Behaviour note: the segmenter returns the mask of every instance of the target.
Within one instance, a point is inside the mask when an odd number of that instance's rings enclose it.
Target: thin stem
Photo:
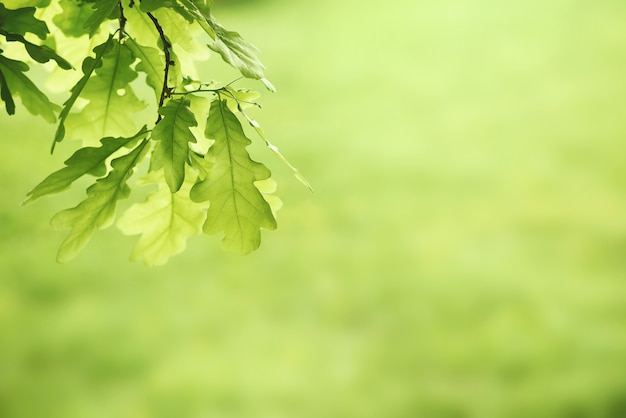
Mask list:
[[[127,20],[124,14],[124,11],[121,0],[118,4],[119,4],[120,17],[119,18],[119,41],[121,42],[123,39],[125,35],[125,27]]]
[[[161,41],[163,45],[163,50],[165,57],[164,76],[163,81],[163,85],[158,106],[160,109],[163,105],[166,98],[170,97],[172,93],[172,89],[168,85],[169,69],[170,65],[173,65],[174,63],[171,59],[170,49],[172,46],[170,42],[167,39],[162,27],[159,23],[156,17],[152,13],[148,12],[146,13],[152,21],[155,27],[159,34]],[[159,113],[156,123],[160,122],[161,116]]]

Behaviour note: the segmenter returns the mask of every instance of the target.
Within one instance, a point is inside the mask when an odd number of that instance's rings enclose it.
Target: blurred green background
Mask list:
[[[261,249],[245,258],[222,252],[218,237],[198,237],[165,267],[152,269],[126,261],[136,238],[124,237],[113,228],[99,233],[75,262],[59,266],[53,259],[65,232],[52,231],[47,222],[56,210],[75,205],[84,192],[79,189],[20,208],[25,193],[66,159],[71,145],[63,144],[51,158],[48,154],[53,128],[19,109],[16,118],[1,114],[0,207],[0,416],[72,418],[217,417],[239,418],[520,417],[626,418],[626,3],[618,0],[497,2],[488,0],[394,1],[319,0],[310,2],[216,0],[215,13],[225,26],[236,29],[259,47],[278,94],[263,94],[264,110],[256,115],[272,139],[313,184],[316,192],[310,195],[263,146],[254,155],[272,168],[284,206],[279,213],[279,230],[264,233]],[[215,58],[202,71],[224,77]]]

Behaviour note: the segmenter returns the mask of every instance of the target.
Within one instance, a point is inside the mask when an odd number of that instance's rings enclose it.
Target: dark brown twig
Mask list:
[[[161,41],[163,45],[163,50],[165,57],[164,76],[163,81],[163,85],[159,101],[159,108],[162,107],[166,98],[170,97],[172,90],[168,85],[169,69],[170,65],[173,65],[174,63],[171,59],[170,49],[172,46],[170,42],[167,39],[162,27],[156,18],[152,13],[148,12],[147,14],[152,21],[155,27],[159,34]],[[161,115],[159,113],[156,123],[158,123],[161,119]]]

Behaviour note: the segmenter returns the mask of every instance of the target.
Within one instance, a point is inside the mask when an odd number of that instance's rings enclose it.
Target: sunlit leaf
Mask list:
[[[95,74],[88,80],[79,96],[90,101],[79,113],[69,114],[66,121],[66,126],[72,129],[72,137],[85,140],[107,136],[125,136],[132,135],[137,129],[133,114],[145,108],[146,104],[137,98],[130,84],[138,75],[131,67],[135,59],[130,49],[124,44],[115,41],[112,47],[106,51],[102,57],[102,65],[94,70]]]
[[[143,184],[150,183],[158,183],[159,189],[149,195],[145,202],[132,205],[118,220],[117,226],[126,235],[142,234],[137,243],[131,256],[131,260],[142,260],[149,266],[165,264],[170,257],[179,253],[185,249],[187,239],[200,233],[207,213],[202,209],[202,205],[189,200],[189,192],[194,183],[195,179],[189,172],[180,190],[174,193],[171,192],[166,182],[162,170],[150,172],[142,181]]]
[[[24,73],[29,69],[28,65],[20,61],[12,60],[0,55],[0,72],[2,72],[5,81],[4,86],[5,92],[10,92],[13,96],[18,95],[21,99],[22,103],[27,110],[34,115],[40,115],[48,122],[53,123],[57,120],[54,112],[58,107],[50,102],[49,100]]]
[[[59,122],[52,146],[53,151],[56,144],[64,139],[66,130],[65,125],[66,120],[69,115],[72,108],[85,87],[95,69],[102,66],[102,57],[113,45],[113,39],[110,35],[107,40],[102,44],[94,48],[95,57],[88,57],[83,61],[82,68],[84,75],[70,90],[72,94],[64,104],[59,117]]]
[[[65,163],[65,167],[51,174],[27,194],[28,198],[23,204],[30,203],[42,196],[63,191],[70,187],[73,182],[84,175],[89,174],[98,177],[105,175],[107,171],[106,162],[109,157],[122,148],[133,146],[137,141],[145,138],[147,134],[147,128],[144,126],[136,135],[126,138],[115,138],[109,137],[101,139],[101,147],[88,147],[82,148],[75,152]]]
[[[203,229],[206,234],[224,233],[223,246],[227,250],[241,254],[246,254],[258,248],[261,240],[260,228],[276,229],[276,222],[270,206],[254,183],[269,178],[271,173],[265,166],[251,159],[246,148],[251,142],[245,135],[238,118],[229,110],[225,100],[215,100],[211,105],[205,133],[207,138],[215,141],[206,155],[206,159],[213,163],[206,178],[195,185],[191,191],[191,198],[197,202],[209,201],[210,205]]]
[[[65,262],[73,259],[88,242],[96,230],[105,228],[111,225],[114,220],[117,202],[128,197],[130,193],[130,189],[126,183],[132,174],[135,166],[142,160],[149,148],[149,141],[144,140],[133,150],[127,154],[112,161],[112,171],[104,178],[100,179],[86,190],[88,197],[77,206],[57,213],[51,220],[51,225],[57,228],[71,228],[70,233],[60,246],[57,258],[58,262]]]
[[[196,118],[189,108],[190,102],[186,99],[181,98],[168,101],[165,107],[162,107],[159,111],[163,118],[154,129],[152,135],[153,139],[159,141],[155,149],[152,160],[153,167],[156,169],[163,167],[166,181],[172,192],[176,192],[180,188],[183,183],[185,175],[185,165],[189,159],[189,142],[197,142],[190,128],[197,125]]]

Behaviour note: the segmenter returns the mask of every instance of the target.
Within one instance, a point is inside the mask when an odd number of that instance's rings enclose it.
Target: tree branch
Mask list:
[[[163,85],[159,101],[159,108],[162,107],[166,98],[170,97],[172,89],[168,85],[169,69],[170,65],[173,65],[174,63],[171,59],[170,49],[172,46],[170,42],[167,39],[162,27],[159,23],[156,17],[152,13],[148,12],[146,13],[152,21],[155,27],[159,34],[161,41],[163,45],[163,50],[165,57],[164,76],[163,81]],[[161,119],[161,115],[159,113],[156,123],[158,123]]]

